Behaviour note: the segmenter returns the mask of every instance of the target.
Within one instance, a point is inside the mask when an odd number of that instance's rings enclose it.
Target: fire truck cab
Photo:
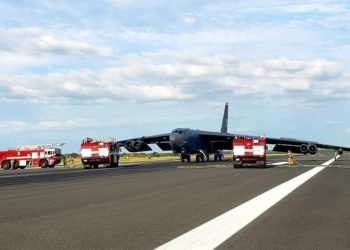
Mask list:
[[[233,139],[233,164],[234,168],[247,167],[259,167],[266,168],[266,153],[267,147],[265,138],[261,136],[260,137],[246,136],[238,137]]]
[[[102,163],[108,167],[118,167],[119,163],[119,153],[120,149],[118,144],[115,139],[103,140],[95,140],[91,138],[87,138],[82,141],[80,150],[82,163],[85,169],[96,168]]]
[[[17,168],[23,169],[29,166],[39,167],[44,168],[51,167],[55,167],[56,164],[59,164],[62,159],[61,149],[55,146],[59,144],[44,144],[40,145],[31,145],[19,146],[15,149],[12,149],[4,151],[0,151],[0,165],[3,169],[7,170],[11,168],[14,169],[19,169]],[[58,145],[62,146],[63,144]]]

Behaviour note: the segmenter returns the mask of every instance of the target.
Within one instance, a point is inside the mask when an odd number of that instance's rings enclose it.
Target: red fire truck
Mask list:
[[[28,166],[32,166],[44,168],[50,167],[51,168],[60,163],[62,159],[61,149],[56,146],[61,146],[64,144],[42,144],[40,145],[31,145],[19,146],[15,149],[12,149],[4,151],[0,151],[0,165],[3,169],[7,170],[11,168],[14,169],[19,169],[17,168],[23,169]]]
[[[267,147],[265,137],[259,137],[245,136],[234,138],[233,143],[233,164],[234,168],[238,168],[246,166],[253,167],[261,167],[266,168],[266,153]]]
[[[118,167],[119,163],[119,148],[118,144],[115,139],[103,140],[94,140],[91,138],[87,138],[82,141],[81,146],[81,160],[85,170],[93,167],[97,169],[100,164],[104,164],[108,167]]]

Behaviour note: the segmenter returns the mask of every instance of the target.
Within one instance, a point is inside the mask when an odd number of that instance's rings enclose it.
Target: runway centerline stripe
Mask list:
[[[327,166],[334,162],[335,158],[332,159],[324,163],[320,166],[314,168],[298,176],[275,187],[252,199],[229,211],[217,217],[162,245],[156,249],[158,250],[163,249],[202,249],[214,249],[228,239],[263,213],[285,197],[301,185],[321,171]]]

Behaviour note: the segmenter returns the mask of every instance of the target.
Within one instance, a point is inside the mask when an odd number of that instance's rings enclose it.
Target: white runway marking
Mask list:
[[[156,249],[202,249],[213,249],[215,248],[231,237],[237,232],[255,219],[301,185],[321,171],[327,166],[336,160],[333,157],[332,159],[324,163],[320,166],[312,169],[288,181],[277,186],[254,198],[227,212],[178,237],[159,247]]]
[[[270,165],[276,166],[288,164],[288,162],[279,162],[275,163],[271,163]]]

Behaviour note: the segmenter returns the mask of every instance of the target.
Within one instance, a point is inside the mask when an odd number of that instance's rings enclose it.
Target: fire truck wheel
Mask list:
[[[119,161],[118,156],[116,158],[113,154],[111,157],[110,167],[112,168],[114,167],[118,167],[118,159]]]
[[[3,161],[2,166],[3,169],[6,170],[10,169],[11,167],[11,163],[8,161]]]
[[[94,164],[93,167],[95,169],[99,168],[98,167],[98,164]]]
[[[19,168],[19,162],[17,161],[15,161],[12,167],[12,169],[16,170],[17,169]]]
[[[218,155],[216,153],[214,156],[214,161],[217,161],[218,159]]]
[[[40,163],[40,167],[43,168],[47,168],[48,166],[48,161],[46,160],[41,160]]]
[[[187,157],[187,162],[190,163],[191,161],[191,157],[192,156],[188,155],[187,155],[186,159]]]
[[[91,169],[93,167],[90,165],[84,165],[84,169]]]

